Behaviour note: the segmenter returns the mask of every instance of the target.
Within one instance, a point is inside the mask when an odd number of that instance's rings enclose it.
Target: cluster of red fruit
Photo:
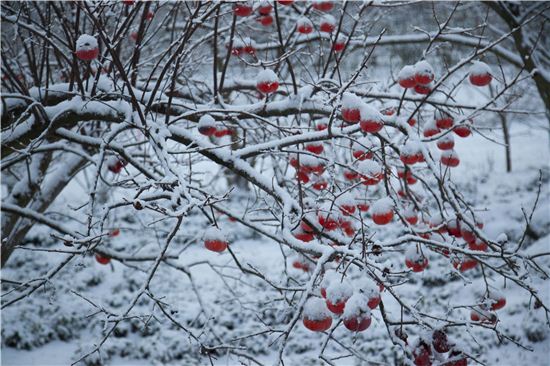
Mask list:
[[[384,290],[382,285],[377,287],[371,280],[363,279],[357,282],[354,286],[340,274],[332,270],[328,270],[324,275],[320,285],[320,293],[323,299],[316,297],[309,298],[304,307],[303,316],[303,323],[306,328],[312,331],[321,332],[330,328],[332,324],[332,316],[342,317],[343,324],[349,330],[355,332],[365,331],[371,325],[371,310],[375,309],[379,304],[381,300],[380,291]]]
[[[414,365],[417,366],[431,366],[435,363],[442,366],[467,366],[467,358],[462,351],[458,349],[454,343],[449,341],[448,337],[444,330],[437,329],[432,332],[431,337],[429,336],[419,339],[411,345],[413,349],[412,353]],[[408,335],[400,328],[395,329],[395,335],[405,343],[408,345]],[[441,363],[444,354],[448,354],[446,360]],[[437,353],[437,356],[433,353]]]
[[[217,123],[213,117],[209,115],[203,115],[199,120],[197,127],[199,133],[205,136],[213,136],[219,138],[226,136],[229,136],[233,134],[233,129],[225,126],[221,124]]]

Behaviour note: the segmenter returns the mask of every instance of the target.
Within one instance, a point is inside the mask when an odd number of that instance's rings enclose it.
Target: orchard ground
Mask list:
[[[106,317],[82,297],[93,299],[95,304],[115,311],[125,306],[146,275],[132,270],[115,261],[103,266],[89,256],[80,258],[63,269],[52,283],[18,304],[2,311],[2,365],[61,365],[73,362],[100,340]],[[244,335],[282,328],[289,318],[284,297],[264,282],[241,273],[229,253],[217,254],[204,249],[199,239],[188,243],[179,243],[181,248],[189,246],[177,260],[178,265],[189,266],[194,283],[184,274],[166,266],[160,268],[151,285],[153,294],[164,294],[172,315],[202,339],[233,339],[231,346],[240,347],[261,362],[269,364],[275,358],[277,334],[265,334],[255,338],[235,340]],[[505,232],[510,239],[518,239],[524,230],[523,207],[529,215],[536,197],[540,171],[542,175],[541,195],[531,225],[534,232],[540,235],[539,240],[528,240],[524,250],[533,253],[547,251],[550,245],[549,146],[542,122],[513,123],[511,128],[513,173],[506,173],[503,148],[477,134],[465,139],[456,138],[456,149],[461,159],[461,165],[452,171],[452,179],[478,208],[487,208],[485,231],[491,238]],[[142,365],[154,363],[231,365],[253,363],[245,358],[227,357],[223,351],[200,352],[199,346],[187,334],[168,323],[165,318],[147,316],[160,311],[147,299],[139,302],[134,314],[144,314],[144,319],[134,318],[122,323],[101,349],[101,354],[87,360],[87,364]],[[524,349],[507,340],[500,343],[493,331],[461,327],[459,333],[449,329],[449,335],[477,358],[489,365],[546,365],[550,351],[550,339],[545,317],[535,309],[525,293],[509,282],[493,278],[493,286],[500,288],[506,297],[507,306],[499,312],[499,330],[531,350]],[[432,312],[444,315],[446,302],[467,305],[475,302],[475,291],[482,286],[479,268],[463,274],[467,281],[458,280],[456,272],[445,257],[430,255],[430,266],[422,274],[409,274],[410,281],[400,289],[406,298],[429,304]],[[290,266],[289,260],[284,258],[280,246],[263,237],[253,236],[237,223],[221,218],[223,227],[230,231],[231,248],[241,264],[261,270],[271,282],[285,285],[282,266]],[[370,354],[369,361],[391,364],[397,352],[388,339],[379,309],[374,309],[372,326],[365,331],[354,335],[341,326],[336,329],[336,339],[363,354]],[[288,365],[314,365],[320,362],[317,356],[326,336],[308,331],[299,321],[289,339],[284,358]],[[36,277],[59,260],[57,253],[46,254],[18,249],[3,272],[3,277],[20,280]],[[121,234],[110,241],[114,248],[150,242],[142,248],[140,254],[157,247],[157,231],[131,232],[125,230],[123,222],[128,219],[139,220],[139,215],[130,212],[121,217]],[[353,364],[348,352],[331,340],[325,353],[339,365]],[[75,207],[82,192],[78,184],[73,183],[54,204],[59,208],[67,204]],[[54,247],[47,228],[36,226],[28,240],[36,247]],[[399,306],[383,291],[382,297],[387,313],[399,317]],[[541,289],[542,298],[550,304],[550,289],[539,278],[531,278],[533,286]],[[302,284],[309,276],[299,270],[288,269],[292,277],[286,284]],[[501,129],[485,126],[480,130],[487,136],[501,142]],[[550,268],[550,257],[541,257],[538,263],[545,268]],[[403,263],[386,258],[394,268],[406,268]],[[458,309],[464,320],[469,322],[469,309]],[[214,335],[203,325],[212,323]],[[233,279],[219,277],[222,272]],[[211,264],[199,264],[204,260]]]

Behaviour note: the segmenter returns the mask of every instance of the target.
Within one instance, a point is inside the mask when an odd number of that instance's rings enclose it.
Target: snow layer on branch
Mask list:
[[[76,44],[76,50],[79,51],[87,51],[95,49],[98,47],[98,43],[95,37],[85,34],[83,34],[77,39]]]

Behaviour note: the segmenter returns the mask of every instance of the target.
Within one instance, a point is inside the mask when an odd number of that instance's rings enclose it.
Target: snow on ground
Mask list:
[[[186,273],[163,266],[151,284],[151,293],[170,305],[171,315],[207,343],[221,339],[233,346],[242,346],[261,363],[273,362],[277,346],[277,334],[264,334],[251,339],[244,336],[273,328],[281,330],[291,315],[286,305],[293,292],[283,296],[258,278],[241,275],[229,253],[218,254],[204,250],[197,240],[200,235],[190,222],[184,235],[176,237],[175,247],[180,249],[191,245],[176,261],[177,265],[188,268],[193,278],[194,288]],[[118,313],[122,312],[146,274],[129,270],[117,262],[107,266],[100,265],[90,256],[77,258],[53,280],[52,285],[38,291],[34,296],[2,311],[2,365],[59,365],[72,363],[100,339],[106,318],[76,293],[93,300],[95,304]],[[502,148],[476,135],[467,139],[456,139],[456,149],[462,160],[460,167],[452,172],[452,180],[469,192],[468,197],[481,210],[485,209],[486,231],[493,238],[504,232],[511,238],[520,237],[523,229],[521,207],[531,212],[541,168],[543,172],[542,192],[532,225],[533,230],[543,236],[537,241],[530,241],[524,250],[532,254],[549,250],[550,211],[548,135],[528,126],[512,125],[513,174],[506,173]],[[540,317],[527,296],[515,286],[500,279],[490,283],[505,293],[508,303],[499,313],[501,329],[534,350],[529,352],[509,342],[500,344],[492,331],[481,332],[476,329],[451,331],[450,335],[481,360],[500,365],[545,365],[550,351],[548,325]],[[207,364],[210,360],[187,334],[160,317],[150,318],[153,303],[146,296],[139,301],[134,313],[144,316],[121,323],[95,360],[112,365],[143,365],[152,363]],[[452,275],[450,263],[430,257],[430,268],[399,289],[408,299],[417,300],[420,308],[429,302],[430,311],[444,313],[445,304],[452,299],[466,305],[474,301],[482,280],[470,274],[464,275],[470,281],[465,284]],[[241,266],[262,271],[270,282],[279,286],[295,287],[306,282],[308,275],[289,268],[292,279],[288,281],[282,274],[285,259],[279,246],[263,237],[249,236],[230,245]],[[373,323],[367,331],[353,336],[340,326],[335,333],[337,339],[374,361],[392,365],[399,352],[388,341],[385,327],[377,308],[373,313]],[[284,358],[287,364],[315,365],[324,335],[310,332],[298,323],[288,342]],[[28,251],[17,251],[2,274],[3,278],[23,280],[61,260],[58,254],[37,255]],[[126,232],[122,224],[122,234],[110,242],[114,249],[130,244],[144,252],[157,250],[161,242],[143,232]],[[249,364],[246,359],[228,356],[222,351],[209,354],[215,365]],[[332,357],[343,356],[334,363],[340,365],[353,364],[346,351],[333,342],[329,342],[326,354]],[[381,293],[388,315],[398,318],[400,309],[387,293]],[[34,231],[33,245],[51,245],[47,233],[37,226]],[[77,204],[73,195],[81,189],[76,182],[57,203],[61,207],[65,203]],[[220,219],[232,239],[243,234],[239,224]],[[550,304],[550,291],[540,278],[534,277],[532,285],[542,287],[541,294]],[[467,320],[469,312],[459,309],[449,315]],[[485,132],[500,141],[500,129]],[[540,266],[550,267],[549,257],[541,257]],[[156,228],[159,235],[167,228],[160,223]],[[121,215],[120,220],[140,219]],[[417,287],[421,283],[425,286],[420,294]],[[146,269],[145,265],[137,263],[138,268]],[[405,266],[394,261],[393,266]],[[220,273],[231,276],[221,278]],[[209,260],[211,265],[200,263]]]

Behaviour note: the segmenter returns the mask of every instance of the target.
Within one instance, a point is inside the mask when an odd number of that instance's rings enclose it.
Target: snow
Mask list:
[[[375,201],[372,205],[370,209],[371,214],[375,215],[376,214],[384,214],[389,212],[393,210],[394,206],[394,204],[393,200],[389,197],[384,197]]]
[[[370,309],[367,304],[369,299],[360,293],[354,293],[348,300],[344,309],[343,319],[348,319],[355,318],[361,316],[364,318],[370,318],[371,314]]]
[[[404,80],[412,78],[415,75],[416,71],[414,66],[410,65],[406,65],[399,71],[398,75],[398,79],[400,80]]]
[[[296,23],[297,27],[313,27],[313,25],[311,21],[307,17],[303,16],[298,19]]]
[[[490,67],[485,63],[480,61],[473,61],[471,66],[469,70],[469,74],[472,75],[477,76],[488,75],[486,74],[492,75]]]
[[[213,241],[215,240],[226,241],[225,235],[224,235],[223,231],[218,228],[214,227],[210,227],[205,231],[204,236],[204,240],[207,241]]]
[[[364,104],[360,97],[359,97],[353,93],[348,92],[344,92],[342,95],[341,101],[342,105],[342,109],[360,109],[363,105]]]
[[[326,14],[321,17],[320,23],[323,24],[333,25],[333,27],[336,23],[336,20],[333,15],[327,14]]]
[[[373,107],[369,105],[363,103],[360,107],[360,112],[361,120],[364,121],[382,121],[383,117],[379,111]]]
[[[322,320],[330,317],[330,313],[326,306],[325,302],[321,298],[313,297],[308,299],[304,306],[303,312],[304,316],[311,320]]]
[[[207,114],[206,114],[200,117],[197,127],[199,128],[208,127],[212,127],[216,125],[216,121],[215,120],[211,115]]]
[[[348,281],[345,280],[341,282],[339,281],[332,281],[328,288],[326,288],[326,299],[332,303],[335,304],[338,302],[349,299],[353,293],[353,289]]]
[[[98,47],[98,43],[96,38],[90,35],[84,34],[83,34],[77,39],[76,44],[76,50],[79,51],[89,51],[97,48]]]
[[[382,167],[380,164],[373,160],[363,160],[365,161],[360,161],[357,165],[357,171],[362,175],[371,178],[378,178],[379,176],[383,171]]]
[[[424,60],[417,62],[414,66],[415,74],[426,76],[431,76],[435,75],[433,68],[430,63],[425,60]]]
[[[256,83],[269,83],[278,82],[278,77],[273,70],[269,69],[264,69],[259,72],[256,77]]]

